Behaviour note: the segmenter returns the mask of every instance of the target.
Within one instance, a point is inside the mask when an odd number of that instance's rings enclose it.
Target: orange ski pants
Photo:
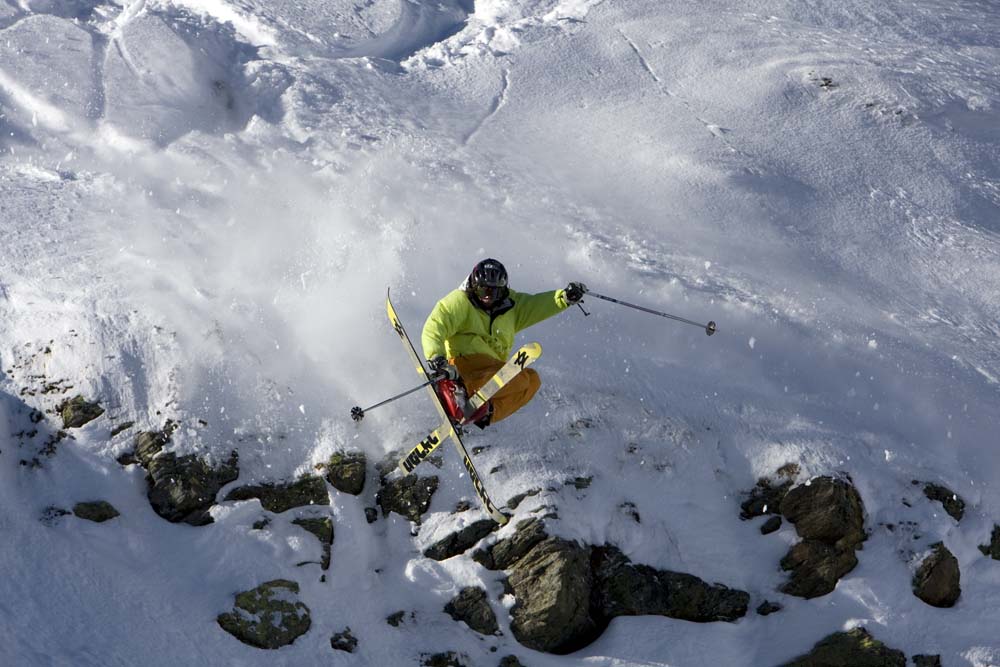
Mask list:
[[[491,423],[495,423],[509,416],[529,402],[542,384],[539,375],[534,369],[526,368],[495,394],[491,400],[494,409]],[[456,358],[451,361],[457,368],[470,396],[490,380],[493,376],[505,363],[485,354],[473,354]]]

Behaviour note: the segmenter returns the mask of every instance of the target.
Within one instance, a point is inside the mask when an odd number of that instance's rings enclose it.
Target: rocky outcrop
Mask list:
[[[416,523],[420,522],[422,515],[428,511],[431,500],[439,485],[439,480],[437,476],[420,477],[414,474],[410,474],[401,478],[384,483],[376,498],[377,503],[381,508],[384,516],[394,512]]]
[[[531,550],[535,546],[547,537],[543,522],[536,518],[521,521],[517,524],[515,534],[486,549],[476,551],[473,555],[473,559],[488,569],[495,570],[506,570]]]
[[[80,394],[62,403],[57,408],[63,421],[63,428],[67,429],[72,428],[78,428],[86,424],[104,414],[104,409],[100,406],[98,402],[90,402],[84,399]]]
[[[213,522],[208,510],[215,504],[217,495],[223,486],[238,478],[238,453],[233,450],[228,461],[217,467],[212,467],[204,460],[192,455],[179,456],[163,451],[176,425],[169,421],[162,432],[143,432],[137,436],[134,457],[147,471],[148,498],[151,505],[158,515],[171,522],[182,522],[197,526],[206,525]]]
[[[780,505],[781,514],[794,525],[802,541],[793,546],[781,562],[781,567],[791,572],[790,580],[780,589],[785,593],[806,598],[821,596],[833,591],[837,582],[858,564],[854,553],[866,538],[864,530],[864,506],[856,489],[846,481],[829,477],[820,477],[792,489],[783,498]]]
[[[985,555],[995,560],[1000,560],[1000,525],[995,524],[992,530],[990,542],[979,546],[980,551]]]
[[[325,571],[330,567],[331,549],[334,538],[334,529],[332,519],[327,518],[301,518],[293,520],[292,523],[301,527],[314,535],[319,539],[322,549],[321,569]]]
[[[73,507],[73,514],[79,518],[99,523],[107,521],[120,515],[116,508],[106,501],[94,501],[78,503]]]
[[[467,587],[461,590],[458,595],[445,606],[444,611],[457,621],[465,622],[473,631],[486,635],[495,635],[500,631],[495,614],[488,601],[486,592],[483,588]]]
[[[333,487],[339,491],[353,495],[361,495],[366,479],[367,458],[363,452],[336,452],[325,465],[326,471],[326,479]]]
[[[234,610],[217,616],[217,621],[222,628],[244,643],[263,649],[276,649],[289,644],[309,630],[311,623],[310,613],[306,605],[298,600],[299,586],[294,582],[280,579],[267,582],[252,590],[237,594]]]
[[[767,514],[779,514],[781,502],[792,486],[792,482],[788,480],[778,483],[773,482],[766,478],[761,478],[753,489],[747,494],[747,498],[741,505],[740,519],[746,520]]]
[[[923,487],[924,494],[929,500],[940,502],[947,513],[958,522],[964,517],[965,501],[955,493],[943,485],[932,483],[925,483]],[[921,481],[913,480],[913,485],[920,485]]]
[[[351,632],[350,626],[343,631],[335,634],[331,638],[331,649],[352,653],[357,647],[358,641]]]
[[[940,655],[913,655],[912,659],[915,667],[942,667]]]
[[[906,667],[907,662],[905,654],[901,651],[891,649],[875,639],[863,628],[856,628],[847,632],[839,632],[831,635],[818,642],[810,653],[783,665],[782,667]]]
[[[321,477],[307,475],[294,482],[278,484],[270,483],[242,486],[231,491],[226,497],[226,501],[240,501],[254,499],[258,499],[264,509],[276,513],[282,513],[290,509],[297,507],[320,505],[330,505],[329,494],[325,484]]]
[[[961,594],[959,565],[954,555],[940,542],[933,545],[931,553],[920,565],[912,581],[913,592],[919,599],[932,606],[946,608],[954,606]]]
[[[498,524],[491,519],[481,519],[456,532],[452,533],[431,545],[423,552],[425,557],[440,561],[453,557],[466,551],[478,542],[499,528]]]

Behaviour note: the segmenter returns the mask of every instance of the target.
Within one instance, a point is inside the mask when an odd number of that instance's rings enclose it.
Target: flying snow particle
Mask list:
[[[884,452],[885,459],[887,463],[891,461],[894,457],[894,455],[890,450],[886,449]]]
[[[301,413],[304,414],[305,414],[305,406],[300,404],[299,408],[298,408]]]
[[[877,349],[878,345],[877,341],[874,339],[870,339],[868,342],[868,348],[873,349]]]
[[[712,263],[709,261],[705,261],[704,263],[704,267],[707,271],[708,270],[711,268]]]
[[[753,349],[755,348],[756,341],[755,337],[751,337],[748,342],[750,348]]]

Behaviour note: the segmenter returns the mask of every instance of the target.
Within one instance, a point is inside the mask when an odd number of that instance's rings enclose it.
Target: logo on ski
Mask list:
[[[412,472],[412,470],[432,452],[440,442],[436,432],[430,435],[419,443],[401,463],[407,473]]]
[[[521,368],[523,370],[528,360],[529,356],[526,351],[519,351],[514,359],[514,364]]]

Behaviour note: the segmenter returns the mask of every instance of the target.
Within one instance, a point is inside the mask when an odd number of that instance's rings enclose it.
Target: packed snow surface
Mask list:
[[[1000,14],[991,1],[762,0],[664,3],[658,0],[130,0],[4,0],[0,7],[0,663],[11,665],[417,664],[420,654],[455,649],[488,666],[513,652],[527,665],[776,665],[803,653],[826,634],[859,626],[906,654],[941,654],[945,665],[1000,665],[1000,565],[978,551],[1000,518]],[[356,426],[348,411],[410,388],[417,378],[385,317],[386,288],[414,339],[432,306],[487,255],[505,262],[514,288],[534,293],[581,280],[596,292],[719,327],[717,334],[593,299],[520,335],[543,344],[541,393],[514,417],[468,439],[487,448],[475,463],[500,501],[532,488],[550,489],[518,507],[518,519],[545,504],[559,509],[550,531],[591,544],[616,543],[633,561],[694,574],[786,605],[780,614],[702,625],[652,616],[616,619],[598,641],[570,657],[550,656],[519,646],[500,612],[502,636],[482,639],[440,611],[462,586],[483,585],[501,613],[499,576],[461,558],[439,563],[422,557],[424,547],[482,513],[451,514],[457,501],[476,499],[454,451],[443,449],[442,485],[419,531],[395,514],[369,526],[362,510],[373,501],[330,491],[336,535],[327,582],[319,583],[317,541],[285,518],[251,531],[262,510],[256,501],[218,504],[209,527],[168,524],[149,507],[142,470],[117,464],[139,432],[179,421],[171,448],[219,462],[238,449],[241,483],[294,479],[343,447],[363,449],[371,461],[418,440],[437,424],[422,392],[377,409]],[[863,496],[870,534],[855,568],[831,594],[809,601],[781,595],[778,562],[796,536],[790,525],[768,538],[739,517],[740,494],[789,461],[810,475],[848,474]],[[237,593],[276,577],[298,580],[314,621],[310,632],[276,653],[243,646],[214,623]],[[962,598],[952,610],[927,607],[909,589],[916,558],[943,540],[962,566]],[[35,425],[30,415],[77,393],[100,401],[107,413],[43,454],[43,436],[60,428],[54,414]],[[103,525],[45,512],[95,498],[110,501],[123,515]],[[968,503],[960,526],[911,481],[942,482]],[[328,640],[347,625],[360,642],[355,655],[331,650]],[[415,621],[390,629],[384,618],[397,610],[416,611]],[[564,482],[593,476],[586,490]]]

